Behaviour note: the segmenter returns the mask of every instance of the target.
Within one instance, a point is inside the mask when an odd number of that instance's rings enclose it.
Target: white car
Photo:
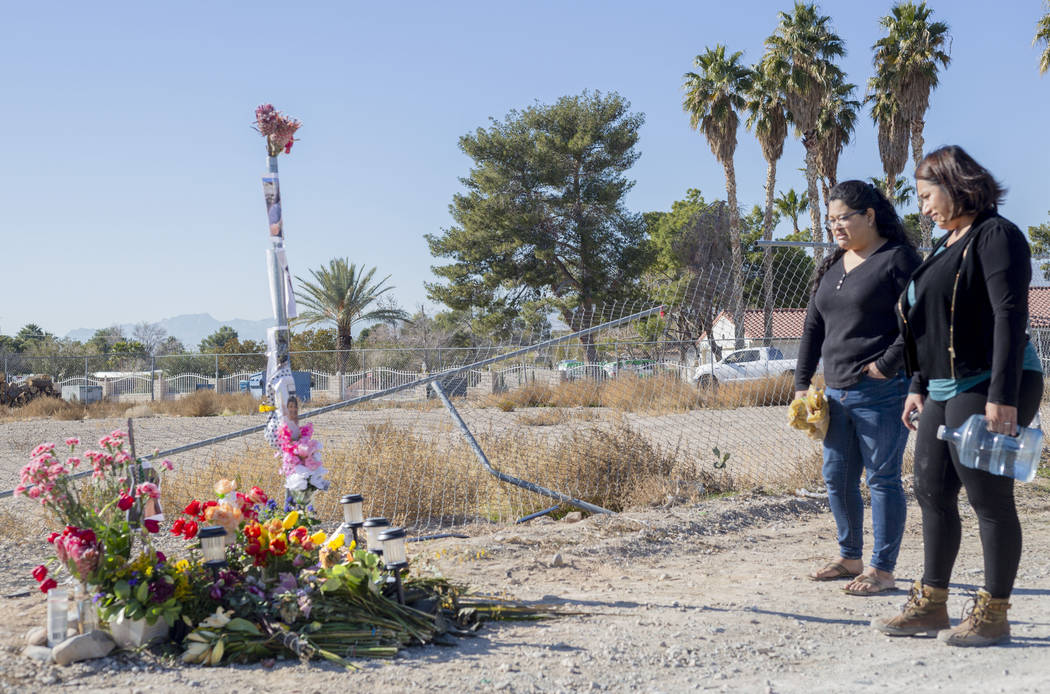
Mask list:
[[[797,360],[784,358],[782,353],[777,347],[754,347],[726,353],[721,360],[714,363],[701,363],[694,373],[693,380],[700,386],[737,381],[747,381],[794,374]]]

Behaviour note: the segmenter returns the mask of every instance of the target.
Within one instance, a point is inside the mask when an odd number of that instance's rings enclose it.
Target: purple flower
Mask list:
[[[160,580],[150,584],[149,592],[151,601],[155,603],[163,603],[173,596],[175,588],[173,584],[164,580]]]

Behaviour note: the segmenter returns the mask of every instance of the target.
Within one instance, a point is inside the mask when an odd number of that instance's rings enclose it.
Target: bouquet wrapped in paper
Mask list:
[[[823,440],[826,435],[829,424],[828,406],[823,387],[817,388],[811,385],[804,398],[797,398],[790,403],[788,412],[789,426],[804,431],[812,438],[818,440]]]

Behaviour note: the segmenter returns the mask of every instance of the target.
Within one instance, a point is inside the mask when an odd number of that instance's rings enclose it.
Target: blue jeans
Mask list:
[[[861,471],[865,469],[871,499],[874,545],[870,566],[889,573],[894,570],[900,547],[906,516],[906,504],[901,481],[902,460],[908,433],[900,419],[907,392],[907,380],[901,376],[888,379],[874,379],[864,375],[857,384],[844,389],[826,388],[829,411],[829,427],[824,442],[823,474],[837,527],[841,558],[862,559],[864,506],[859,487]]]

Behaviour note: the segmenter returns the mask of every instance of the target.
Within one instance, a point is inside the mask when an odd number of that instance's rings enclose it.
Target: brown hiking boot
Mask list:
[[[935,635],[940,631],[951,627],[947,609],[948,590],[925,585],[916,580],[912,587],[907,601],[899,614],[889,618],[876,618],[870,623],[874,629],[891,636]]]
[[[1010,605],[1007,599],[993,599],[989,593],[982,589],[978,591],[962,621],[959,625],[938,635],[939,640],[951,646],[972,647],[982,647],[1010,641],[1010,628],[1007,619],[1007,612]]]

